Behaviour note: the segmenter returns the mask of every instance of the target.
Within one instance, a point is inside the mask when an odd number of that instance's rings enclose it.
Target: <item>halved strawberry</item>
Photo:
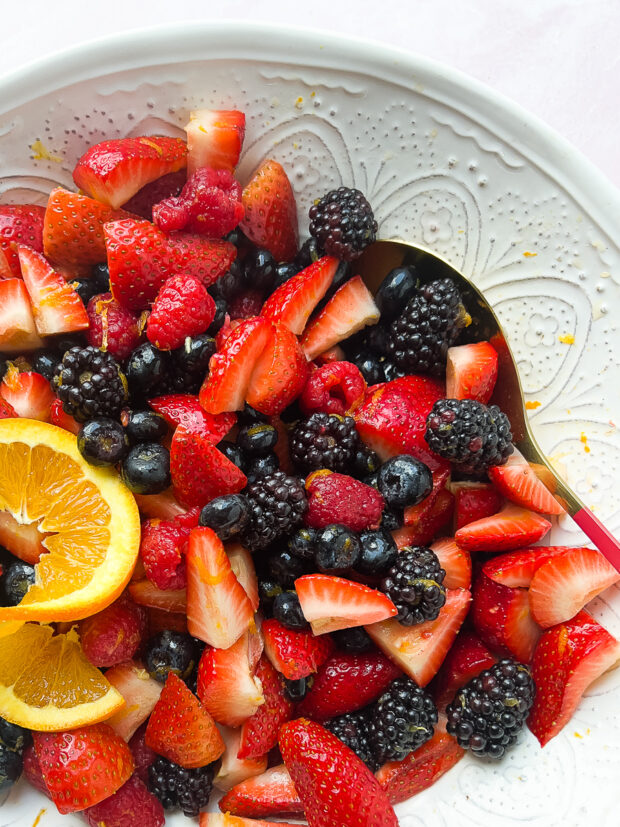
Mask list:
[[[482,672],[495,664],[496,658],[487,647],[473,632],[466,630],[461,630],[453,644],[431,686],[437,708],[443,710],[454,698],[456,691]]]
[[[335,646],[330,637],[317,637],[308,631],[300,631],[288,629],[275,619],[269,619],[262,622],[261,631],[264,642],[266,656],[276,669],[288,679],[297,680],[306,677],[315,672],[328,658]]]
[[[301,335],[312,312],[328,290],[339,263],[335,257],[324,256],[304,269],[288,280],[274,291],[265,302],[261,311],[261,315],[272,319],[281,323],[296,335]]]
[[[89,328],[89,321],[86,309],[75,289],[56,272],[42,254],[21,245],[18,250],[23,279],[29,294],[37,332],[41,335],[47,335],[79,331]]]
[[[311,625],[314,634],[319,635],[339,630],[376,622],[392,617],[397,614],[397,609],[386,595],[376,590],[355,582],[329,575],[312,574],[303,576],[295,581],[295,589],[298,595],[304,617]]]
[[[8,511],[0,511],[0,544],[10,551],[13,555],[34,566],[43,554],[47,553],[47,549],[43,546],[42,542],[47,535],[39,531],[38,523],[24,524],[19,523]]]
[[[245,217],[239,226],[257,246],[268,249],[277,261],[289,261],[296,255],[298,244],[298,226],[296,200],[288,177],[283,167],[276,160],[266,160],[256,171],[242,192],[242,201],[245,211]]]
[[[199,527],[191,530],[186,558],[187,572],[187,614],[190,633],[212,646],[225,649],[235,643],[249,627],[253,620],[254,614],[249,598],[233,572],[221,541],[211,529]]]
[[[55,425],[64,429],[76,435],[79,433],[81,426],[73,417],[65,412],[62,406],[62,401],[57,397],[52,404],[50,410],[50,422]]]
[[[259,601],[258,580],[252,554],[239,543],[231,543],[226,545],[226,552],[233,572],[242,586],[248,597],[254,611],[258,610],[260,599]]]
[[[514,588],[520,587],[528,588],[536,571],[545,563],[550,560],[562,556],[566,553],[578,550],[573,547],[559,546],[535,546],[537,547],[523,549],[494,557],[484,563],[482,570],[488,577],[498,583]]]
[[[233,787],[219,802],[220,809],[224,812],[233,814],[238,816],[260,818],[264,816],[303,816],[303,807],[289,773],[284,764],[280,764],[269,769],[262,774],[242,782]]]
[[[380,313],[370,292],[360,276],[355,276],[338,289],[315,318],[310,321],[304,330],[301,340],[301,344],[307,356],[311,360],[341,341],[348,338],[366,326],[376,324],[379,319]]]
[[[250,633],[245,632],[239,640],[227,649],[209,648],[203,653],[199,664],[197,686],[197,693],[204,706],[219,723],[235,727],[239,726],[256,713],[260,705],[264,703],[264,696],[260,680],[255,676],[250,659],[251,650]]]
[[[446,591],[446,602],[436,619],[410,627],[403,626],[395,619],[385,621],[366,626],[366,630],[378,647],[420,686],[425,686],[434,677],[447,654],[467,614],[471,600],[471,592],[461,589]]]
[[[437,556],[441,566],[446,573],[443,584],[447,589],[455,589],[459,588],[470,589],[472,576],[472,562],[469,553],[465,550],[459,547],[453,538],[443,538],[434,542],[431,547]]]
[[[220,791],[225,793],[238,784],[246,780],[262,774],[266,771],[268,764],[267,754],[256,758],[239,759],[238,754],[242,732],[242,728],[231,728],[219,725],[220,733],[225,744],[225,750],[221,758],[219,767],[213,781],[214,787]]]
[[[108,140],[94,145],[80,157],[73,172],[73,178],[76,185],[90,196],[105,205],[116,209],[125,203],[145,185],[166,174],[178,171],[187,165],[187,146],[181,139],[161,136],[142,136]]]
[[[460,546],[470,551],[485,551],[496,552],[512,550],[529,545],[538,541],[547,534],[551,527],[551,523],[541,515],[529,510],[510,503],[505,506],[496,514],[468,524],[456,532],[455,539]]]
[[[256,670],[256,677],[260,682],[263,690],[264,702],[253,715],[242,724],[238,755],[239,759],[250,759],[265,756],[277,744],[280,727],[292,717],[294,706],[284,691],[284,683],[282,677],[264,655],[259,661]]]
[[[446,397],[457,399],[471,399],[487,404],[491,398],[498,374],[498,353],[489,342],[482,341],[474,343],[449,348],[447,354],[446,381]]]
[[[486,517],[490,517],[500,511],[503,504],[503,499],[494,486],[488,483],[468,481],[459,481],[450,483],[450,489],[455,498],[454,530],[456,531],[466,525]]]
[[[162,610],[172,614],[185,613],[187,608],[187,596],[186,589],[162,590],[158,588],[148,579],[132,581],[128,587],[129,592],[133,600],[137,604]]]
[[[607,588],[620,580],[620,574],[610,562],[597,549],[575,548],[559,556],[555,556],[543,563],[533,575],[529,589],[529,597],[532,615],[541,627],[547,628],[568,620],[573,617],[591,600]]]
[[[296,336],[280,323],[274,320],[274,328],[273,335],[255,364],[246,395],[247,403],[264,415],[271,416],[279,414],[299,396],[306,382],[309,371],[309,365]]]
[[[43,347],[43,343],[36,329],[28,292],[22,278],[0,279],[0,348],[5,354],[22,353]]]
[[[175,496],[182,502],[191,506],[202,506],[219,496],[240,492],[247,485],[247,479],[243,472],[212,444],[213,436],[206,427],[199,427],[179,425],[175,430],[170,449],[170,470]]]
[[[8,368],[0,387],[0,394],[13,408],[18,416],[48,422],[50,417],[50,410],[55,397],[48,380],[40,374],[35,372],[20,372],[12,363]]]
[[[506,655],[513,655],[521,662],[530,663],[537,642],[540,636],[541,630],[532,617],[527,590],[507,587],[493,581],[481,571],[476,580],[473,592],[472,618],[475,629],[482,640],[489,646]]]
[[[241,151],[245,134],[246,115],[238,110],[215,110],[203,109],[190,112],[190,119],[186,127],[188,154],[187,158],[188,174],[192,174],[198,169],[204,167],[233,170],[237,165]]]
[[[218,352],[211,358],[210,371],[200,390],[200,403],[207,412],[214,414],[242,409],[255,367],[264,351],[272,342],[275,332],[274,325],[268,320],[261,317],[255,317],[241,322],[229,335]]]
[[[171,426],[182,425],[191,429],[197,427],[204,431],[213,444],[220,442],[236,423],[236,415],[231,412],[213,415],[206,412],[201,406],[197,395],[189,394],[170,394],[149,400],[149,405],[152,409],[161,414]]]
[[[117,734],[127,742],[152,712],[162,692],[162,685],[149,676],[143,665],[134,661],[126,661],[114,666],[106,671],[106,679],[118,690],[125,700],[125,706],[106,721]]]
[[[18,257],[17,249],[19,245],[26,245],[38,252],[43,252],[43,233],[45,208],[41,206],[27,205],[0,205],[0,248],[4,253],[12,273],[16,277],[21,277],[21,270]]]
[[[534,653],[532,672],[537,691],[528,720],[528,727],[543,746],[560,732],[573,715],[586,688],[605,672],[615,666],[620,658],[620,643],[585,611],[581,611],[573,619],[545,631],[542,635]]]
[[[490,478],[500,492],[508,499],[518,505],[540,513],[558,515],[564,514],[565,510],[535,473],[523,456],[515,449],[504,465],[491,467],[488,472]]]
[[[399,549],[406,545],[428,545],[441,530],[446,529],[451,521],[454,507],[454,498],[448,489],[444,488],[439,491],[431,508],[420,515],[412,525],[406,525],[392,533]]]

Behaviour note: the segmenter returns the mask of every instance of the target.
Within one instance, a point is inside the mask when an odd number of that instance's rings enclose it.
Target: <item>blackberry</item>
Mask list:
[[[408,677],[402,677],[392,682],[386,692],[376,701],[369,719],[369,736],[374,758],[380,765],[389,760],[401,760],[431,738],[438,719],[437,709],[431,696]]]
[[[363,711],[341,715],[326,722],[325,727],[356,754],[373,772],[380,766],[374,755],[369,736],[369,715],[367,711]]]
[[[250,515],[249,526],[244,532],[245,543],[253,551],[267,547],[280,537],[291,533],[300,525],[303,515],[307,508],[307,501],[303,484],[300,480],[281,471],[277,471],[249,485],[244,491],[250,503]]]
[[[63,404],[63,410],[79,422],[83,422],[99,417],[118,419],[122,408],[127,404],[127,381],[118,364],[111,355],[92,346],[81,347],[73,347],[65,353],[52,381],[53,387]]]
[[[387,354],[397,367],[409,373],[427,373],[440,376],[445,373],[447,349],[456,341],[460,331],[466,324],[469,318],[463,305],[461,295],[454,283],[449,279],[439,279],[422,286],[409,300],[398,318],[396,318],[388,330],[387,343]]]
[[[329,469],[333,471],[345,471],[354,459],[359,446],[359,439],[353,418],[348,416],[343,417],[337,414],[315,413],[308,418],[297,423],[290,434],[290,453],[293,463],[305,471],[311,471],[319,469]]]
[[[474,755],[500,759],[507,749],[515,743],[527,717],[535,697],[535,685],[528,667],[511,659],[503,659],[458,690],[454,699],[447,707],[447,732],[455,736],[460,746],[471,750]]]
[[[409,626],[436,619],[446,600],[445,588],[443,584],[445,574],[436,555],[431,549],[422,546],[401,548],[395,563],[381,582],[381,590],[390,597],[398,611],[398,619],[402,625]]]
[[[316,239],[319,246],[324,249],[325,253],[346,261],[351,261],[358,258],[366,247],[375,241],[378,226],[369,203],[359,190],[342,186],[329,192],[311,207],[309,213],[310,222],[309,229],[310,235]]]
[[[148,786],[150,790],[159,800],[166,810],[180,808],[186,817],[195,817],[208,805],[213,786],[212,784],[214,773],[212,764],[194,769],[186,769],[174,763],[163,757],[157,757],[153,764],[148,769]]]
[[[511,427],[508,418],[496,405],[487,406],[474,400],[443,399],[435,403],[426,421],[425,439],[432,451],[449,460],[462,472],[476,475],[486,473],[489,467],[504,464],[513,451]]]

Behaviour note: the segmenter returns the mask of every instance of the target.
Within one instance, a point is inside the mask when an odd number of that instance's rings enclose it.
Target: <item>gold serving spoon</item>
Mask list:
[[[583,503],[549,463],[531,431],[516,363],[499,320],[482,293],[472,282],[440,256],[426,249],[403,241],[381,240],[368,247],[356,264],[356,268],[374,294],[384,278],[394,267],[414,264],[423,282],[438,278],[449,277],[457,284],[472,319],[473,340],[489,340],[498,353],[499,360],[497,381],[491,403],[497,404],[510,420],[514,445],[533,467],[534,472],[541,476],[535,465],[545,468],[547,479],[543,479],[549,488],[549,473],[555,482],[553,495],[592,542],[618,571],[620,571],[620,543]]]

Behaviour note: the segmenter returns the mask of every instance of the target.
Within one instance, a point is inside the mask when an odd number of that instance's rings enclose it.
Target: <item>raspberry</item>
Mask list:
[[[109,667],[132,658],[138,649],[146,630],[146,613],[143,608],[135,604],[127,594],[123,594],[119,599],[103,610],[80,622],[79,628],[82,650],[92,664],[99,667]]]
[[[142,827],[163,827],[165,820],[164,809],[159,800],[150,792],[140,778],[135,773],[124,785],[111,796],[95,805],[84,810],[83,814],[89,827],[131,827],[138,824]]]
[[[346,413],[356,408],[363,400],[366,388],[366,383],[358,367],[348,361],[334,361],[326,364],[311,373],[300,397],[299,403],[302,411],[307,415],[317,412],[338,414],[342,416]]]
[[[134,760],[135,773],[146,785],[148,782],[148,767],[156,760],[157,755],[151,748],[146,745],[145,736],[147,721],[134,733],[130,740],[129,744]]]
[[[263,304],[263,295],[261,291],[254,289],[247,289],[232,298],[228,307],[228,313],[231,320],[248,318],[259,315]]]
[[[374,488],[347,475],[322,471],[309,475],[306,481],[306,486],[308,501],[308,509],[304,519],[305,524],[313,528],[323,528],[335,522],[355,532],[376,528],[380,525],[384,502],[382,495]]]
[[[205,332],[213,320],[215,313],[215,302],[200,281],[192,276],[177,275],[166,280],[156,297],[146,328],[147,338],[160,350],[170,350],[180,347],[185,339]]]
[[[140,548],[140,554],[146,573],[147,578],[162,590],[184,588],[186,584],[186,576],[184,556],[184,548],[189,536],[189,528],[174,522],[151,519],[143,523]]]
[[[86,333],[87,341],[92,346],[108,352],[118,360],[125,360],[135,348],[140,344],[141,336],[139,325],[139,318],[131,311],[121,306],[113,298],[110,292],[93,296],[88,303],[87,310],[90,326]]]
[[[188,180],[178,197],[167,198],[154,206],[152,211],[154,223],[167,233],[182,230],[207,236],[211,238],[220,238],[237,226],[244,216],[244,210],[241,200],[241,187],[228,170],[216,170],[208,168],[199,168]]]

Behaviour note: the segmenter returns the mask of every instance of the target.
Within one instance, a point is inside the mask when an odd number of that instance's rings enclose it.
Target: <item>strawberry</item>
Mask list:
[[[162,685],[151,677],[141,664],[128,660],[111,668],[106,671],[106,679],[118,690],[125,700],[125,706],[106,721],[117,734],[126,741],[130,740],[138,728],[144,723],[151,713],[162,692]]]
[[[597,549],[575,548],[545,561],[534,573],[529,588],[529,598],[532,615],[537,623],[545,629],[568,620],[575,615],[591,600],[607,588],[620,580],[620,574],[610,562]]]
[[[292,187],[284,169],[276,160],[266,160],[256,171],[243,190],[242,201],[246,215],[239,225],[247,237],[259,247],[267,249],[277,261],[289,261],[296,255],[298,244],[298,228],[296,203]]]
[[[141,339],[140,318],[132,312],[115,301],[111,293],[103,293],[93,296],[89,301],[87,307],[87,313],[90,325],[86,335],[89,344],[108,352],[119,361],[125,360],[140,343]]]
[[[184,556],[189,535],[189,529],[174,521],[166,521],[156,518],[145,521],[142,525],[140,548],[140,556],[147,578],[161,590],[185,588],[187,582]]]
[[[452,644],[467,614],[471,600],[470,592],[462,589],[446,590],[446,602],[436,619],[410,627],[403,626],[395,619],[365,626],[366,630],[378,647],[420,686],[426,686],[436,674]]]
[[[264,295],[262,291],[250,288],[237,293],[230,301],[228,305],[228,315],[231,321],[235,320],[244,319],[260,315],[263,303]]]
[[[432,685],[432,692],[437,708],[442,710],[452,701],[458,689],[462,687],[484,670],[489,668],[495,664],[496,659],[484,643],[471,631],[461,630],[448,653]]]
[[[412,506],[408,506],[404,509],[403,516],[404,525],[409,526],[423,527],[427,522],[441,491],[445,489],[450,477],[450,468],[442,468],[434,471],[432,475],[433,481],[433,486],[430,493],[419,504]]]
[[[306,677],[315,672],[328,658],[334,647],[332,640],[328,637],[315,637],[310,631],[299,631],[288,629],[275,619],[264,620],[260,630],[264,638],[265,654],[274,667],[289,680],[296,680]]]
[[[148,632],[150,637],[162,631],[171,630],[180,632],[184,634],[188,634],[187,623],[187,618],[184,613],[172,612],[157,608],[152,607],[148,607],[147,612]]]
[[[234,229],[245,214],[241,199],[241,187],[228,170],[219,170],[203,167],[195,171],[188,179],[179,195],[164,199],[153,207],[152,214],[154,224],[167,233],[182,230],[214,238],[221,238]]]
[[[350,827],[398,827],[398,821],[386,794],[370,771],[357,755],[330,732],[317,723],[301,719],[284,725],[281,731],[279,740],[281,753],[302,802],[307,820],[311,827],[341,827],[346,824]]]
[[[494,557],[484,563],[482,570],[490,579],[509,587],[529,587],[536,571],[547,561],[560,557],[569,552],[578,551],[574,548],[563,546],[538,546],[528,549],[523,549]]]
[[[157,518],[165,520],[172,520],[178,516],[187,515],[189,510],[179,504],[170,488],[160,494],[146,495],[134,494],[135,498],[141,513],[148,517]],[[163,417],[168,418],[161,410]]]
[[[44,346],[36,329],[28,292],[22,278],[0,280],[0,349],[5,353],[20,353],[35,350]]]
[[[83,810],[110,796],[128,780],[133,771],[133,760],[131,752],[126,743],[104,722],[63,732],[33,732],[35,752],[52,799],[61,814]]]
[[[215,302],[199,279],[182,274],[168,278],[159,290],[147,322],[146,331],[147,338],[160,350],[170,350],[180,347],[187,337],[193,337],[205,332],[215,317]]]
[[[534,472],[532,468],[519,451],[515,449],[504,465],[491,467],[488,472],[489,477],[499,491],[513,503],[540,513],[558,515],[564,514],[565,510]]]
[[[446,488],[440,489],[430,510],[420,514],[414,524],[405,526],[392,533],[400,549],[404,545],[428,545],[441,530],[446,528],[452,517],[454,506],[454,497]],[[408,509],[409,513],[407,519],[412,520],[412,511]]]
[[[64,429],[76,435],[78,434],[81,427],[81,423],[79,423],[70,415],[65,412],[62,406],[62,402],[59,398],[55,398],[50,408],[50,423]]]
[[[433,785],[438,779],[454,766],[466,753],[457,743],[455,739],[445,732],[445,719],[441,718],[432,738],[401,761],[393,761],[386,764],[377,771],[376,777],[392,805],[405,801]]]
[[[111,291],[115,299],[122,305],[130,309],[141,310],[147,309],[168,277],[180,273],[197,278],[207,287],[228,270],[237,253],[235,247],[227,241],[205,239],[200,236],[188,234],[173,234],[168,236],[149,222],[135,219],[125,219],[108,223],[104,227]]]
[[[412,455],[427,464],[432,471],[449,468],[449,464],[444,460],[431,453],[424,438],[426,427],[426,419],[435,402],[444,396],[444,389],[441,383],[431,378],[419,376],[406,376],[378,386],[374,389],[370,389],[365,401],[354,413],[357,429],[362,440],[384,460],[403,453]]]
[[[279,414],[298,397],[305,384],[309,370],[308,363],[295,335],[278,321],[273,322],[273,335],[255,364],[246,395],[247,402],[262,414],[270,416]]]
[[[5,253],[0,246],[0,279],[10,279],[14,278],[16,274],[12,271]],[[0,242],[1,245],[1,239]]]
[[[241,741],[242,728],[231,729],[220,724],[219,729],[225,745],[225,751],[221,757],[221,762],[213,781],[214,787],[222,792],[226,792],[241,782],[264,773],[268,765],[268,758],[266,754],[256,758],[239,759],[238,754]]]
[[[294,474],[295,470],[290,457],[289,440],[289,430],[279,417],[271,417],[268,422],[275,428],[278,433],[278,439],[274,448],[274,452],[278,457],[280,469],[284,471],[288,474]]]
[[[242,409],[255,367],[264,351],[270,344],[275,334],[275,329],[271,321],[259,317],[242,321],[227,337],[221,348],[211,359],[209,373],[200,390],[200,403],[207,412],[214,414]]]
[[[497,352],[489,342],[483,341],[449,348],[447,354],[446,379],[446,398],[461,399],[474,399],[486,405],[491,398],[498,374],[498,357]]]
[[[209,167],[213,169],[224,169],[232,171],[238,163],[245,134],[245,114],[237,110],[204,110],[191,111],[189,122],[186,126],[188,153],[188,172],[191,176],[195,171],[203,167]]]
[[[317,356],[314,360],[315,364],[321,365],[333,362],[346,360],[346,355],[343,349],[339,345],[335,345]]]
[[[142,643],[146,628],[146,614],[143,608],[136,604],[127,593],[123,593],[117,600],[99,612],[86,618],[79,623],[79,633],[83,652],[92,664],[99,667],[110,667],[132,658]]]
[[[186,166],[187,147],[181,139],[161,136],[143,136],[108,140],[94,145],[80,157],[73,172],[73,180],[78,187],[92,197],[105,205],[116,209],[123,205],[145,185],[166,174],[178,171]]]
[[[370,292],[363,282],[361,276],[355,276],[340,287],[329,300],[323,309],[308,324],[304,330],[301,340],[301,344],[307,356],[311,360],[342,340],[346,339],[366,326],[376,324],[379,319],[379,311]]]
[[[218,722],[230,726],[241,726],[245,721],[253,716],[264,702],[264,696],[260,681],[255,677],[250,659],[252,642],[250,633],[246,633],[234,644],[227,649],[207,648],[201,657],[198,670],[197,693],[203,705]]]
[[[496,514],[468,524],[456,532],[455,539],[460,546],[470,551],[489,551],[496,552],[513,550],[539,541],[551,529],[551,523],[539,514],[513,504],[507,504]]]
[[[259,818],[265,816],[273,816],[280,817],[284,815],[303,816],[303,807],[287,768],[282,764],[272,767],[260,775],[241,782],[228,791],[219,802],[220,809],[224,812],[240,816],[245,816]]]
[[[164,809],[161,803],[148,789],[142,780],[135,773],[116,793],[84,811],[83,814],[89,827],[128,827],[133,824],[139,823],[141,827],[163,827],[165,822]]]
[[[0,511],[0,545],[7,549],[15,556],[32,565],[38,563],[41,555],[47,553],[47,549],[43,546],[42,542],[46,535],[39,530],[38,523],[21,524],[7,511]]]
[[[164,590],[159,589],[152,583],[146,579],[131,582],[128,587],[129,592],[135,603],[143,606],[160,609],[172,613],[185,613],[187,605],[186,589]]]
[[[264,698],[264,702],[253,715],[242,724],[239,748],[237,755],[241,759],[255,759],[265,755],[277,744],[280,727],[292,717],[294,706],[284,692],[284,683],[280,674],[276,671],[267,658],[263,655],[257,664],[256,677],[261,682]]]
[[[163,199],[179,195],[187,179],[187,171],[183,169],[176,172],[165,175],[145,185],[128,201],[122,206],[125,211],[151,221],[153,207]]]
[[[349,415],[363,402],[366,390],[366,383],[358,367],[350,362],[344,361],[331,361],[315,370],[311,373],[300,396],[299,403],[303,413],[309,415],[315,412],[334,413],[340,415]]]
[[[50,418],[51,406],[55,398],[48,381],[41,374],[34,372],[21,372],[10,362],[8,368],[0,387],[0,396],[11,405],[18,417],[23,417],[47,422]]]
[[[283,822],[257,821],[253,819],[247,819],[225,813],[212,813],[200,812],[199,827],[298,827],[298,825]]]
[[[341,629],[374,623],[396,615],[398,610],[386,595],[376,590],[355,582],[329,575],[313,574],[296,579],[295,586],[304,616],[310,624],[315,635],[321,635]]]
[[[148,400],[151,408],[162,415],[171,426],[182,425],[190,429],[197,427],[208,432],[211,436],[213,444],[220,442],[236,422],[236,414],[229,412],[215,415],[207,414],[200,404],[198,396],[190,394],[171,394]]]
[[[473,522],[493,515],[499,512],[503,504],[503,499],[494,486],[488,483],[464,481],[451,483],[450,487],[455,499],[455,506],[454,527],[455,531]]]
[[[560,732],[573,715],[585,690],[592,682],[617,663],[620,658],[620,643],[585,611],[581,611],[572,619],[543,632],[535,651],[532,666],[532,673],[536,687],[536,695],[528,720],[529,728],[543,746]]]
[[[359,532],[368,529],[375,529],[379,526],[385,504],[383,497],[375,488],[344,474],[334,473],[327,470],[320,470],[309,475],[306,480],[306,489],[308,500],[308,508],[304,517],[305,524],[314,528],[322,528],[335,522],[345,526],[352,531]]]
[[[108,222],[130,217],[126,211],[113,209],[85,195],[71,192],[61,187],[56,187],[50,194],[45,213],[43,231],[43,251],[46,257],[56,264],[80,272],[88,272],[91,266],[106,260],[106,252],[103,225]]]
[[[32,743],[25,748],[23,755],[23,775],[29,783],[49,798],[51,797],[45,782],[41,768]]]
[[[320,667],[310,689],[297,708],[297,714],[320,722],[341,715],[356,711],[372,703],[385,692],[391,682],[402,675],[401,669],[380,652],[374,651],[369,653],[353,654],[336,652]]]
[[[45,208],[40,206],[30,205],[0,205],[0,249],[4,253],[12,274],[16,277],[21,277],[21,270],[17,251],[18,245],[25,245],[38,252],[43,253],[43,235]]]
[[[190,533],[187,554],[187,606],[188,626],[190,633],[212,646],[224,649],[231,646],[241,637],[253,621],[254,614],[250,600],[232,570],[230,562],[217,535],[210,528],[194,528]]]
[[[259,603],[258,580],[255,569],[253,557],[250,552],[238,543],[231,543],[226,546],[226,553],[230,562],[231,568],[247,595],[254,611],[258,611]]]
[[[13,418],[17,417],[16,413],[12,406],[7,401],[0,397],[0,419]]]
[[[453,538],[443,538],[434,542],[431,547],[437,556],[441,566],[446,573],[443,584],[447,589],[455,589],[459,588],[470,589],[472,576],[472,564],[470,554],[465,550],[460,548]]]
[[[472,620],[477,633],[486,644],[504,655],[514,655],[520,662],[530,663],[541,630],[531,616],[528,593],[525,589],[516,589],[507,587],[493,581],[481,572],[477,578],[473,592]]]
[[[262,308],[261,315],[278,321],[296,335],[301,335],[312,312],[326,293],[331,284],[339,263],[335,257],[324,256],[311,264],[281,285],[269,296]]]

